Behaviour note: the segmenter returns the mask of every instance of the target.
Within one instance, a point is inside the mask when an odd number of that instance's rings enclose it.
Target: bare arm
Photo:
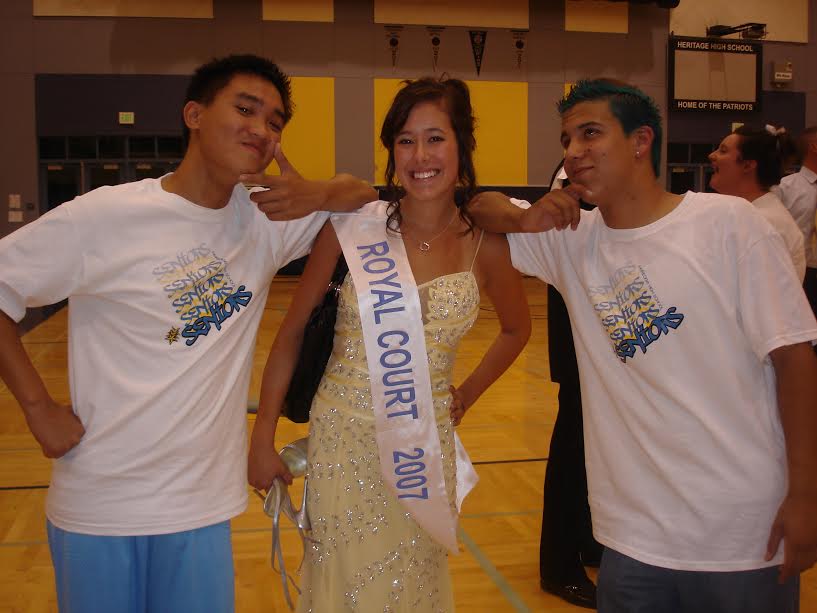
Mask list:
[[[777,348],[770,355],[776,372],[778,403],[785,435],[788,467],[788,491],[772,528],[767,551],[767,559],[771,559],[777,551],[781,538],[785,540],[784,547],[784,561],[781,571],[781,582],[809,568],[817,561],[817,481],[817,376],[817,358],[809,342]]]
[[[508,197],[499,192],[481,192],[469,202],[469,211],[479,226],[489,231],[498,233],[541,232],[553,229],[561,230],[570,227],[575,230],[580,220],[579,198],[586,192],[583,187],[571,185],[567,188],[549,192],[526,210],[512,204]]]
[[[248,481],[254,487],[268,490],[275,476],[281,476],[289,483],[292,478],[278,457],[274,447],[275,434],[285,396],[291,380],[302,344],[304,330],[311,313],[325,295],[341,249],[331,222],[327,222],[317,237],[299,284],[294,294],[289,308],[271,348],[263,374],[258,411],[252,434],[248,470]]]
[[[452,417],[456,425],[461,419],[463,414],[482,394],[492,384],[507,370],[522,350],[530,337],[531,327],[529,308],[519,273],[512,267],[509,248],[505,236],[486,233],[478,260],[478,269],[483,280],[482,288],[492,302],[498,316],[500,327],[499,333],[476,368],[457,389],[453,390]]]
[[[246,183],[266,187],[266,190],[254,192],[250,197],[267,216],[270,220],[280,221],[300,218],[319,210],[338,212],[352,211],[367,203],[377,199],[377,191],[367,183],[349,174],[339,174],[329,180],[321,181],[304,179],[285,157],[279,143],[276,147],[275,158],[281,171],[280,176],[266,175],[262,173],[251,175],[242,175],[241,180]]]
[[[51,398],[42,379],[34,367],[19,337],[17,325],[7,314],[0,312],[0,375],[20,405],[32,434],[40,445],[45,456],[52,458],[60,457],[79,443],[84,433],[84,428],[70,407],[58,404]]]

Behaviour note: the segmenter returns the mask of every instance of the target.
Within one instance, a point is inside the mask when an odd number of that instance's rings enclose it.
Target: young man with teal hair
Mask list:
[[[589,496],[595,537],[606,547],[599,574],[598,610],[603,613],[643,611],[741,613],[795,612],[799,601],[799,573],[814,564],[817,554],[817,359],[811,349],[817,326],[785,248],[775,230],[743,199],[715,194],[670,194],[657,183],[661,144],[660,114],[653,100],[636,88],[611,80],[582,81],[559,103],[566,170],[572,186],[547,195],[532,205],[512,206],[502,194],[483,194],[474,202],[474,216],[487,230],[508,232],[513,262],[519,270],[554,285],[564,296],[571,319],[581,377]],[[597,205],[597,210],[579,212],[578,198]]]

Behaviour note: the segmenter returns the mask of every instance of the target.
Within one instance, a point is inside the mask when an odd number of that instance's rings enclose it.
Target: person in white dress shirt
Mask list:
[[[814,312],[817,314],[817,230],[815,226],[815,216],[817,212],[817,126],[811,126],[803,131],[798,138],[798,150],[802,163],[800,171],[785,177],[773,190],[794,219],[803,234],[806,260],[806,270],[804,284],[804,289]]]

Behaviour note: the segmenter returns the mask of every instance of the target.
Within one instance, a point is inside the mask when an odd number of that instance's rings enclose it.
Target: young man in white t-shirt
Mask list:
[[[60,612],[188,611],[222,613],[234,610],[234,585],[229,520],[246,508],[246,404],[256,335],[271,280],[280,266],[306,253],[327,216],[317,210],[351,210],[377,196],[371,186],[344,174],[325,182],[305,181],[287,161],[281,150],[281,134],[292,113],[289,78],[267,59],[248,55],[215,59],[194,72],[182,114],[188,146],[178,170],[161,178],[97,189],[61,206],[0,241],[0,375],[18,400],[31,430],[46,456],[55,458],[46,511]],[[15,328],[28,307],[52,303],[68,297],[70,407],[55,402],[26,354]],[[261,174],[274,158],[282,170],[278,178]],[[251,195],[239,180],[269,188]]]
[[[512,205],[500,194],[484,194],[473,204],[478,223],[493,231],[512,231],[509,241],[515,267],[558,287],[569,309],[581,378],[589,491],[595,538],[605,545],[598,585],[598,610],[603,613],[642,611],[740,613],[796,612],[799,598],[798,574],[813,565],[817,556],[817,358],[811,350],[817,326],[780,236],[742,199],[714,194],[669,194],[657,184],[661,145],[660,115],[653,101],[638,89],[610,80],[581,81],[561,103],[562,137],[570,188],[549,194],[526,210]],[[579,213],[577,197],[598,205],[596,211]],[[574,231],[550,232],[570,226]]]
[[[806,262],[803,235],[791,215],[771,188],[779,183],[782,177],[782,159],[778,135],[765,130],[761,131],[742,126],[723,139],[716,150],[709,155],[713,170],[710,186],[719,193],[741,197],[750,202],[781,236],[790,255],[798,277],[803,281],[806,269]]]

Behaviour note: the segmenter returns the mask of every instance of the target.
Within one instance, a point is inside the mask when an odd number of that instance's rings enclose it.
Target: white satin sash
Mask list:
[[[449,506],[442,463],[441,450],[434,409],[419,295],[401,237],[386,231],[387,202],[377,201],[352,214],[335,214],[331,218],[356,288],[369,372],[379,455],[383,479],[419,525],[451,552],[457,553],[457,517]],[[455,432],[457,475],[457,509],[479,479],[458,437]]]

